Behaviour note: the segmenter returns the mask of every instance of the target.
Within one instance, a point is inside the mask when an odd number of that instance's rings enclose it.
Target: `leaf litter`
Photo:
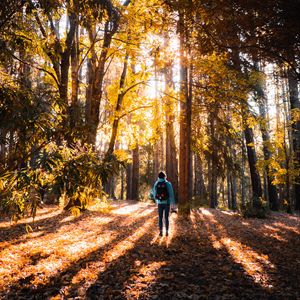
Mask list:
[[[78,217],[73,217],[53,206],[48,206],[40,209],[34,222],[30,219],[24,220],[19,224],[11,224],[6,220],[0,221],[0,299],[7,299],[300,299],[300,263],[300,217],[281,213],[274,213],[267,219],[243,219],[236,213],[204,208],[193,210],[189,220],[182,220],[175,214],[171,215],[171,227],[169,236],[159,237],[157,225],[157,211],[153,204],[119,201],[110,212],[86,211]],[[27,231],[28,225],[33,230]]]

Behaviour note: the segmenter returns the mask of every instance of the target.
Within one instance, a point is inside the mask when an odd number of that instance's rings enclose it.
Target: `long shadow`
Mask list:
[[[27,225],[31,226],[36,230],[41,230],[37,228],[43,228],[42,230],[49,233],[49,232],[53,232],[63,225],[62,220],[70,213],[62,211],[60,214],[46,218],[36,221],[32,221],[25,224],[24,223],[20,224],[14,224],[9,227],[1,229],[0,240],[0,242],[8,242],[12,240],[17,239],[21,236],[25,234],[26,234],[26,230],[25,226]],[[48,222],[55,222],[55,226],[46,226],[50,223]]]
[[[147,284],[140,293],[138,297],[135,294],[131,299],[216,299],[225,296],[223,299],[255,299],[263,298],[268,293],[253,281],[251,277],[246,276],[242,267],[234,262],[225,250],[215,250],[209,238],[209,233],[202,228],[194,230],[192,224],[185,222],[178,222],[176,233],[168,248],[164,243],[156,243],[149,245],[154,236],[154,231],[149,230],[146,234],[137,241],[135,247],[109,265],[104,272],[100,272],[97,280],[88,290],[86,294],[86,299],[130,299],[127,293],[130,292],[130,285],[135,285],[134,281],[138,280],[141,275],[137,272],[136,263],[139,260],[139,265],[146,266],[155,263],[164,263],[161,267],[155,270],[152,282]],[[193,231],[193,235],[189,234],[185,236],[186,231]],[[231,274],[227,275],[229,269]]]
[[[176,221],[177,230],[167,247],[167,237],[159,238],[153,243],[157,235],[156,221],[148,226],[146,231],[134,240],[135,245],[115,259],[103,264],[103,268],[99,269],[96,281],[87,289],[86,294],[82,295],[82,288],[86,284],[85,280],[72,284],[72,279],[80,270],[87,268],[89,264],[104,261],[105,254],[114,249],[115,245],[130,238],[133,231],[146,224],[152,218],[156,217],[156,211],[140,218],[133,224],[129,226],[119,226],[117,234],[110,243],[99,247],[94,251],[72,263],[58,274],[49,278],[46,284],[35,286],[30,283],[36,273],[24,278],[13,284],[7,294],[6,299],[15,299],[26,298],[29,294],[32,299],[50,298],[52,296],[63,295],[64,287],[69,287],[66,298],[87,299],[212,299],[282,299],[281,294],[265,289],[246,273],[242,265],[236,262],[225,248],[216,249],[211,239],[211,234],[214,233],[219,240],[223,236],[217,229],[216,224],[212,224],[209,220],[198,213],[194,213],[194,222]],[[103,230],[116,230],[114,224],[121,224],[125,216],[118,216],[111,222],[104,225]],[[157,264],[157,268],[150,269],[151,281],[140,270],[144,267],[151,266]],[[216,221],[226,223],[223,216],[213,212],[212,213]],[[248,234],[252,229],[237,223]],[[232,216],[226,216],[227,223],[231,223]],[[139,289],[139,295],[130,292]],[[288,299],[294,299],[291,294],[287,293]],[[229,224],[228,236],[232,234]],[[241,238],[247,242],[243,232]],[[33,263],[40,257],[33,257]]]
[[[254,282],[251,277],[246,275],[241,265],[238,264],[230,257],[225,249],[215,249],[210,238],[211,232],[206,228],[202,219],[196,215],[194,223],[187,221],[178,221],[177,226],[177,233],[175,237],[172,241],[171,247],[175,253],[171,256],[167,266],[174,275],[174,279],[172,283],[160,298],[163,299],[190,299],[190,295],[197,299],[258,299],[267,296],[262,287]],[[156,290],[161,290],[159,281],[155,286],[151,286],[152,294],[155,294]],[[194,234],[187,234],[189,230]]]
[[[226,236],[232,239],[237,240],[242,244],[248,246],[259,254],[267,255],[270,264],[265,264],[264,267],[265,271],[272,281],[272,287],[270,293],[276,297],[281,297],[283,296],[289,299],[296,299],[300,297],[300,288],[299,284],[300,280],[300,241],[299,234],[296,233],[287,229],[281,229],[283,234],[285,232],[285,240],[279,240],[270,236],[262,235],[259,229],[253,231],[251,225],[258,223],[262,225],[266,224],[272,226],[280,221],[276,219],[256,220],[256,223],[252,223],[250,219],[250,226],[245,226],[243,223],[244,219],[239,218],[235,218],[234,222],[230,222],[231,216],[225,215],[221,212],[216,210],[211,212],[218,223],[221,224],[226,232]],[[237,233],[237,227],[238,229],[238,236]]]
[[[17,245],[26,241],[28,237],[18,239],[23,236],[27,233],[25,226],[30,225],[34,230],[34,232],[41,232],[41,235],[35,237],[39,238],[48,234],[56,232],[61,227],[75,222],[79,222],[89,217],[94,216],[115,216],[114,212],[108,212],[104,214],[100,212],[87,210],[81,213],[77,218],[64,221],[62,220],[70,215],[70,213],[66,211],[63,211],[57,215],[48,217],[49,218],[44,218],[39,220],[31,221],[25,224],[24,223],[20,224],[14,224],[8,227],[0,229],[0,242],[8,242],[12,245]],[[0,245],[0,250],[5,247],[5,244],[2,248]],[[36,238],[32,237],[30,240],[34,240]],[[138,211],[134,212],[138,214]],[[50,222],[51,226],[48,226]],[[11,243],[12,240],[16,240]]]
[[[61,227],[71,224],[80,222],[92,216],[103,216],[103,214],[99,212],[90,211],[86,211],[82,213],[74,219],[70,219],[63,221],[66,217],[70,216],[70,212],[62,211],[60,214],[53,216],[36,221],[32,221],[28,223],[24,224],[15,224],[10,227],[1,230],[0,242],[9,242],[9,245],[17,245],[23,243],[29,239],[32,241],[48,234],[57,232]],[[23,237],[26,233],[26,224],[32,226],[34,232],[41,232],[41,235],[34,237]],[[2,248],[0,245],[0,250],[5,247],[5,244]]]
[[[6,291],[5,299],[25,299],[27,294],[33,299],[38,299],[45,298],[57,295],[61,293],[64,286],[72,286],[72,279],[81,269],[86,267],[91,263],[101,261],[106,252],[112,249],[116,243],[127,239],[129,234],[128,227],[124,226],[118,228],[119,232],[117,234],[109,243],[99,247],[94,251],[83,257],[71,262],[69,266],[60,271],[60,273],[47,278],[47,284],[32,285],[31,282],[37,274],[32,274],[25,278],[20,279],[12,285],[10,287],[9,291]],[[103,226],[102,227],[102,231],[104,232],[108,230],[112,231],[116,229],[116,224],[122,224],[127,217],[122,216],[117,216],[111,221]],[[153,214],[153,213],[140,218],[131,226],[134,228],[138,228],[144,224]]]

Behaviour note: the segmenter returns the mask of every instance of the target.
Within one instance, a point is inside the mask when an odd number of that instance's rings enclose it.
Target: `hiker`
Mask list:
[[[164,235],[163,234],[163,217],[164,215],[165,224],[166,236],[168,236],[169,226],[169,221],[170,205],[175,205],[174,193],[172,185],[169,181],[166,180],[166,175],[163,171],[158,174],[158,178],[153,187],[150,193],[150,198],[154,200],[158,206],[159,224],[160,236]]]

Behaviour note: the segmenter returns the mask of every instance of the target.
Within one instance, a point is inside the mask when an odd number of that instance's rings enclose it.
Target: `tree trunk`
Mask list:
[[[231,199],[232,206],[233,207],[231,207],[233,211],[236,211],[237,207],[237,183],[236,176],[233,175],[235,174],[231,174],[230,178],[231,180],[231,193],[232,201]]]
[[[77,124],[79,121],[79,107],[78,103],[79,85],[79,36],[78,27],[77,27],[74,41],[71,53],[71,68],[72,90],[71,99],[70,120],[70,127],[72,131],[75,127],[76,129]]]
[[[140,165],[139,156],[139,145],[137,141],[132,152],[133,161],[132,166],[132,187],[131,198],[134,200],[139,200],[139,163]]]
[[[117,97],[117,102],[114,114],[114,119],[113,123],[111,136],[108,149],[106,155],[107,157],[111,155],[113,153],[116,140],[117,136],[119,121],[119,112],[121,112],[123,99],[125,95],[124,91],[125,81],[127,73],[128,62],[129,56],[127,52],[124,60],[123,69],[120,80],[118,98]]]
[[[227,167],[227,175],[226,179],[227,183],[227,197],[228,209],[232,209],[232,201],[231,190],[232,192],[231,185],[231,180],[230,171]]]
[[[126,167],[126,198],[127,200],[131,200],[132,198],[132,174],[133,168],[132,163],[128,163]]]
[[[264,159],[266,163],[265,170],[266,175],[266,179],[267,193],[271,209],[277,211],[279,208],[277,189],[275,185],[272,182],[274,178],[271,173],[273,172],[269,167],[269,160],[271,159],[272,155],[271,151],[269,150],[270,138],[268,126],[268,122],[266,110],[266,99],[263,87],[260,83],[257,83],[255,88],[257,95],[257,101],[259,108],[260,115],[261,119],[260,126],[263,142],[263,149]],[[255,64],[257,72],[259,70],[258,66],[259,65]]]
[[[243,141],[242,140],[241,151],[242,158],[241,167],[241,177],[240,181],[241,187],[241,205],[242,209],[244,209],[246,205],[246,200],[245,202],[246,196],[246,178],[245,174],[246,170],[245,167],[246,159],[245,146]]]
[[[251,179],[252,186],[253,200],[253,206],[258,208],[262,205],[261,204],[260,198],[262,197],[262,193],[261,182],[259,174],[256,166],[257,160],[256,153],[254,145],[253,130],[247,124],[245,130],[244,128],[244,132],[246,143],[247,153]]]
[[[179,214],[184,217],[188,217],[190,213],[190,187],[191,183],[190,178],[190,172],[191,136],[191,95],[189,95],[188,66],[188,60],[186,48],[186,41],[185,22],[184,20],[185,16],[183,12],[179,12],[179,20],[180,48],[180,118],[180,132],[179,167],[179,190],[178,195],[179,197],[178,202]]]
[[[175,199],[177,202],[178,196],[178,167],[177,152],[175,140],[174,123],[175,119],[174,108],[174,100],[167,96],[166,103],[166,171],[168,179],[172,184],[174,191]],[[172,67],[165,67],[165,83],[166,85],[165,92],[168,96],[173,89],[173,80]]]
[[[68,104],[68,88],[69,76],[70,58],[73,46],[73,44],[75,36],[78,26],[78,17],[73,10],[72,12],[68,11],[69,25],[70,26],[68,31],[67,34],[65,45],[65,50],[61,53],[60,72],[61,77],[59,90],[60,94],[60,98],[62,99],[65,106],[66,108]]]
[[[262,196],[262,192],[260,176],[256,166],[257,160],[254,141],[253,132],[252,128],[250,128],[247,121],[247,117],[250,116],[249,106],[246,102],[244,109],[243,115],[244,129],[244,137],[245,137],[247,153],[251,179],[253,199],[252,206],[255,208],[261,208],[262,204],[261,200]],[[241,62],[238,50],[233,50],[231,56],[234,66],[237,71],[242,73]],[[237,35],[237,40],[239,39]]]
[[[203,169],[202,163],[203,165],[200,155],[197,153],[195,153],[195,165],[194,170],[195,168],[194,175],[195,173],[194,190],[194,194],[199,196],[202,201],[207,199],[207,192],[204,181],[203,172],[204,172]]]
[[[125,178],[124,173],[124,169],[125,168],[121,167],[121,184],[120,195],[120,199],[123,200],[124,200],[124,188],[125,184],[124,183],[125,179],[124,176]]]
[[[90,84],[89,90],[90,102],[89,100],[90,108],[90,115],[86,118],[88,126],[87,125],[88,135],[88,143],[95,145],[96,141],[97,133],[99,122],[100,104],[101,104],[103,89],[103,85],[105,73],[105,65],[107,58],[108,51],[110,46],[113,35],[109,28],[110,20],[108,20],[105,25],[104,31],[104,35],[101,53],[99,59],[96,56],[94,47],[94,43],[96,38],[95,33],[95,28],[91,32],[91,28],[89,36],[90,36],[92,59],[89,61],[92,65],[90,71],[91,71],[89,84]]]
[[[209,120],[209,129],[210,139],[212,142],[211,146],[212,152],[211,156],[210,154],[209,167],[210,172],[209,179],[209,191],[210,207],[212,208],[216,208],[218,203],[217,194],[217,176],[218,178],[217,166],[215,162],[217,155],[217,149],[214,142],[216,138],[215,137],[215,125],[214,118],[212,113],[211,111],[208,118]]]
[[[294,170],[298,170],[298,174],[296,176],[294,180],[294,188],[295,206],[294,204],[296,210],[300,210],[300,176],[299,172],[300,166],[300,120],[295,117],[296,113],[300,113],[300,106],[299,95],[298,84],[297,79],[293,73],[292,70],[288,70],[288,80],[289,92],[290,106],[293,124],[292,122],[292,142],[294,165]]]

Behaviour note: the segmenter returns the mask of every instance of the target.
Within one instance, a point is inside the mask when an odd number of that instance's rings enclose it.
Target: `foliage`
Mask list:
[[[102,184],[106,182],[109,176],[117,172],[120,162],[114,157],[104,160],[88,146],[76,146],[72,148],[65,146],[57,146],[54,144],[49,144],[44,150],[36,163],[36,168],[29,167],[14,171],[8,171],[3,174],[0,179],[1,208],[5,212],[10,214],[13,219],[18,219],[26,214],[35,216],[37,207],[41,204],[42,196],[45,192],[50,193],[56,193],[61,205],[76,215],[82,210],[106,198],[102,190]]]
[[[252,198],[251,201],[247,202],[245,206],[241,208],[242,215],[247,218],[256,218],[263,219],[267,217],[270,212],[268,204],[260,199],[258,199]],[[254,203],[256,203],[259,205],[254,205]]]

